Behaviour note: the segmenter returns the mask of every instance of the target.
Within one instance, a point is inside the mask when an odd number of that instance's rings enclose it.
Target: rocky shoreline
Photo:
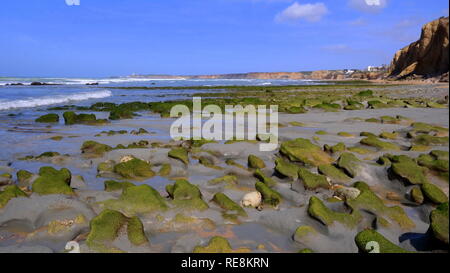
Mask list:
[[[32,155],[13,145],[9,149],[17,151],[9,162],[0,167],[0,252],[66,252],[67,242],[77,242],[81,252],[231,252],[367,252],[367,242],[379,242],[381,252],[440,252],[448,250],[448,125],[448,86],[438,85],[393,85],[379,84],[374,86],[310,87],[244,87],[220,92],[202,93],[206,102],[210,100],[221,107],[226,103],[262,104],[275,103],[280,106],[279,127],[279,147],[273,152],[259,152],[260,141],[217,141],[195,140],[173,141],[168,138],[171,120],[167,116],[171,106],[177,103],[189,105],[189,100],[159,103],[140,102],[119,104],[97,103],[89,107],[66,106],[50,108],[26,128],[35,132],[33,138],[53,149]]]

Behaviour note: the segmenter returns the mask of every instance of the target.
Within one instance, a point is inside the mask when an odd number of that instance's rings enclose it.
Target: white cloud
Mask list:
[[[289,21],[294,21],[303,19],[310,22],[316,22],[321,20],[323,16],[327,14],[328,10],[325,4],[321,3],[307,4],[300,4],[296,2],[275,16],[275,20],[278,22]]]
[[[349,6],[353,8],[363,12],[367,12],[371,13],[378,12],[385,8],[387,5],[388,0],[349,0]]]

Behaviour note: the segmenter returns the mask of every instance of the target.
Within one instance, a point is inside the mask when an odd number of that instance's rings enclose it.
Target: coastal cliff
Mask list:
[[[419,78],[442,77],[442,81],[446,76],[446,81],[448,81],[449,62],[449,17],[442,17],[423,26],[421,36],[419,40],[403,48],[396,53],[391,63],[388,74],[391,77],[399,79],[410,78]]]

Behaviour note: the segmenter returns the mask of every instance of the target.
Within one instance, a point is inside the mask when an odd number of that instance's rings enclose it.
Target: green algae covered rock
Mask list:
[[[412,201],[413,201],[418,204],[422,204],[424,201],[424,196],[422,191],[420,187],[419,186],[415,186],[411,191],[410,194]]]
[[[32,185],[32,192],[42,195],[55,194],[64,194],[71,195],[74,193],[71,187],[70,188],[71,174],[68,169],[64,168],[59,171],[51,167],[41,167],[39,171],[39,176]]]
[[[254,155],[249,155],[248,158],[248,164],[249,168],[260,169],[264,169],[266,166],[263,160],[258,157]]]
[[[121,163],[120,163],[114,166],[114,173],[118,174],[124,178],[131,179],[137,179],[150,178],[154,176],[155,176],[155,174],[151,169],[151,165],[148,163],[142,160],[135,158],[132,159]]]
[[[392,140],[396,140],[399,136],[399,134],[395,132],[390,133],[388,132],[382,132],[379,136],[380,138]]]
[[[237,177],[233,175],[226,175],[224,176],[212,179],[208,181],[208,184],[212,185],[216,185],[221,183],[225,183],[228,185],[236,185],[237,183]]]
[[[296,180],[298,177],[298,173],[299,167],[296,165],[285,160],[281,158],[277,158],[275,161],[275,170],[280,174],[284,176],[292,178],[294,180]]]
[[[353,178],[356,177],[359,171],[361,162],[356,156],[351,153],[343,153],[339,158],[337,164],[338,167],[345,171],[346,174]]]
[[[198,186],[194,185],[190,183],[186,180],[178,180],[173,184],[169,184],[166,186],[166,190],[169,195],[173,200],[173,204],[179,207],[182,207],[199,210],[203,210],[208,209],[207,203],[203,201],[201,192]]]
[[[449,243],[449,204],[448,202],[440,205],[434,210],[431,212],[430,217],[430,228],[433,233],[434,237],[440,241],[448,245]]]
[[[96,114],[87,114],[83,113],[81,114],[77,114],[71,111],[69,111],[63,113],[63,117],[66,125],[81,124],[86,124],[90,125],[103,124],[107,123],[107,121],[102,119],[97,119],[95,115]]]
[[[227,214],[230,213],[230,212],[240,216],[247,216],[247,214],[244,209],[232,200],[229,197],[222,193],[216,193],[213,198],[212,201],[225,210]]]
[[[105,153],[111,151],[113,148],[108,145],[100,143],[93,141],[86,141],[82,144],[81,149],[82,153],[84,154],[88,154],[97,156],[101,156]]]
[[[19,170],[16,174],[18,182],[19,187],[26,186],[30,183],[30,181],[33,176],[33,174],[32,173],[25,170]]]
[[[3,208],[12,198],[21,197],[27,197],[27,195],[15,185],[9,185],[11,186],[7,186],[1,191],[0,192],[0,208]]]
[[[99,203],[109,209],[122,211],[127,214],[132,214],[147,213],[162,210],[167,210],[167,205],[165,199],[160,195],[158,191],[148,185],[144,184],[142,185],[129,187],[125,187],[119,199],[110,199]]]
[[[119,182],[111,180],[108,180],[104,182],[104,187],[105,191],[109,192],[118,191],[124,190],[126,188],[135,186],[136,185],[130,182]]]
[[[224,238],[219,236],[215,236],[210,239],[210,240],[206,246],[197,246],[193,249],[193,253],[241,253],[250,252],[250,250],[246,248],[242,248],[234,250],[232,248],[230,244],[227,239]]]
[[[319,173],[326,176],[336,183],[347,183],[351,181],[351,180],[352,179],[339,169],[334,166],[335,165],[329,164],[325,164],[327,165],[320,165],[318,168]]]
[[[121,230],[126,228],[128,240],[134,245],[138,246],[149,242],[145,235],[143,225],[139,218],[135,217],[129,218],[118,211],[106,209],[90,221],[90,232],[87,238],[86,243],[90,249],[100,252],[121,252],[121,250],[113,246],[112,242],[118,238]]]
[[[357,198],[345,201],[353,210],[362,210],[367,211],[379,217],[388,218],[395,222],[403,229],[407,230],[415,227],[414,223],[407,215],[402,208],[398,206],[388,207],[384,203],[376,194],[372,192],[367,184],[363,182],[357,182],[352,186],[360,190],[360,194]]]
[[[316,235],[318,233],[313,227],[309,226],[301,226],[297,228],[293,236],[294,241],[299,242],[301,242],[307,238],[307,237]]]
[[[265,184],[261,182],[257,182],[255,185],[256,190],[261,193],[264,205],[265,204],[267,204],[276,207],[281,203],[282,199],[281,195],[277,192],[274,190],[270,188]]]
[[[412,131],[415,133],[423,133],[428,134],[432,132],[447,132],[450,130],[447,128],[430,124],[421,122],[416,122],[412,124]]]
[[[161,176],[169,176],[172,170],[171,165],[166,163],[162,165],[158,172],[158,175]]]
[[[350,228],[355,228],[361,219],[361,215],[356,211],[351,212],[353,213],[345,213],[337,212],[333,211],[324,205],[324,204],[318,197],[312,196],[309,201],[308,211],[309,215],[319,221],[323,224],[327,226],[333,225],[334,222],[338,222]]]
[[[440,146],[440,145],[444,146],[448,146],[449,141],[449,137],[442,137],[427,135],[419,135],[414,138],[414,143],[421,145],[430,146]]]
[[[172,158],[177,159],[181,161],[185,164],[189,164],[189,159],[187,150],[183,148],[174,148],[168,152],[168,156]]]
[[[44,123],[58,123],[59,121],[59,115],[57,114],[52,113],[48,114],[41,116],[35,120],[35,122]]]
[[[254,176],[259,180],[265,184],[269,187],[274,187],[276,184],[276,182],[271,178],[265,175],[260,169],[256,169],[255,173],[254,171]]]
[[[308,248],[304,248],[306,249],[302,249],[298,251],[298,253],[303,254],[314,253],[314,251]]]
[[[430,153],[431,154],[423,154],[418,157],[417,162],[419,165],[424,166],[431,170],[434,170],[440,172],[448,172],[449,170],[449,161],[444,159],[439,159],[435,157]]]
[[[371,90],[366,90],[364,91],[360,91],[357,95],[357,96],[362,97],[370,97],[374,95],[373,91]]]
[[[312,173],[306,169],[304,168],[300,168],[298,172],[298,176],[300,180],[304,185],[307,190],[315,190],[319,188],[329,189],[331,186],[326,177],[326,176],[321,175]]]
[[[440,204],[448,202],[448,198],[444,192],[437,186],[431,183],[424,183],[421,185],[421,189],[423,193],[426,198],[427,199],[436,204]]]
[[[361,132],[360,135],[362,137],[373,137],[377,138],[378,136],[370,132]]]
[[[381,141],[380,139],[373,137],[369,137],[362,139],[360,142],[361,144],[377,148],[381,150],[388,150],[399,151],[401,147],[396,144],[388,142]]]
[[[391,242],[382,235],[376,231],[367,229],[358,233],[355,238],[355,242],[361,252],[378,253],[407,253],[409,252]],[[370,247],[374,244],[370,242],[375,242],[378,247]]]
[[[320,147],[316,145],[312,144],[310,140],[302,138],[298,138],[290,141],[283,142],[280,148],[280,152],[288,157],[291,161],[300,162],[308,165],[317,166],[325,164],[329,164],[333,162],[333,158],[329,156],[326,152],[322,151]]]
[[[428,181],[425,174],[425,168],[420,166],[412,159],[406,156],[396,156],[390,158],[393,162],[390,169],[393,173],[404,181],[411,184],[422,184]]]

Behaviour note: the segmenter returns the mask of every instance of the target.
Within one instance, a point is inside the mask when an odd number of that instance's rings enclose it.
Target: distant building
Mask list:
[[[387,67],[386,65],[381,65],[383,66],[368,66],[367,69],[368,72],[376,72],[385,71]]]

